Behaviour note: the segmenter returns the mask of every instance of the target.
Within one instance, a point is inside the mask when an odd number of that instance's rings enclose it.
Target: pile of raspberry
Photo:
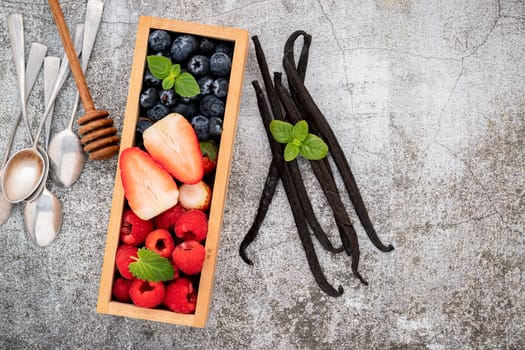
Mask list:
[[[206,238],[208,229],[208,219],[205,211],[194,209],[186,210],[179,204],[152,219],[146,221],[141,219],[130,209],[125,209],[122,220],[120,235],[120,243],[116,255],[116,266],[119,273],[115,278],[112,289],[113,297],[120,302],[132,303],[138,306],[148,308],[163,307],[178,313],[194,313],[196,302],[199,277],[206,254],[203,243]],[[170,260],[174,270],[173,280],[164,282],[149,282],[134,277],[129,270],[128,266],[137,256],[137,252],[140,247],[145,247]]]

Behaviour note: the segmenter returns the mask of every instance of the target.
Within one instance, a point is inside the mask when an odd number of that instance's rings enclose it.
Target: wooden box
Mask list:
[[[117,166],[111,213],[108,229],[97,307],[97,312],[108,314],[204,328],[207,319],[213,288],[215,267],[219,243],[221,227],[231,165],[234,140],[242,86],[248,50],[248,32],[244,30],[228,28],[143,16],[139,22],[124,122],[122,132],[120,151],[133,145],[135,141],[135,130],[139,115],[139,98],[142,86],[143,74],[146,67],[146,58],[148,47],[148,37],[151,29],[162,29],[170,32],[191,34],[231,42],[234,46],[232,65],[223,121],[223,130],[219,147],[218,160],[213,188],[212,200],[209,212],[209,229],[205,243],[206,255],[199,283],[195,314],[180,314],[168,310],[140,308],[134,305],[119,302],[112,299],[112,285],[115,274],[115,256],[119,241],[119,234],[125,199],[119,170]]]

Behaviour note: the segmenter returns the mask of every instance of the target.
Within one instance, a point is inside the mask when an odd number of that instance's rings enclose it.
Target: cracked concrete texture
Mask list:
[[[253,219],[271,157],[261,124],[250,82],[260,77],[252,48],[249,54],[211,308],[207,328],[202,330],[97,314],[95,310],[116,161],[88,162],[78,183],[67,189],[51,186],[64,205],[64,225],[57,242],[45,249],[36,249],[25,237],[20,206],[0,229],[4,248],[0,256],[0,345],[1,349],[52,348],[104,348],[343,349],[520,349],[525,347],[525,311],[523,272],[524,187],[525,89],[525,6],[523,1],[450,1],[380,0],[372,1],[286,0],[138,1],[106,0],[103,20],[87,76],[96,105],[108,109],[120,128],[124,113],[136,26],[140,14],[243,28],[261,39],[271,70],[280,70],[284,42],[295,29],[302,29],[313,35],[306,85],[329,120],[349,160],[374,223],[383,240],[396,246],[394,253],[380,253],[371,245],[360,226],[356,226],[362,248],[360,269],[371,285],[363,288],[351,274],[348,257],[328,255],[318,249],[320,261],[330,283],[344,286],[345,292],[340,298],[330,298],[319,291],[307,266],[284,191],[279,186],[258,238],[248,250],[255,266],[244,265],[238,255],[238,246]],[[62,56],[61,46],[46,1],[0,0],[0,123],[0,146],[3,152],[16,105],[15,72],[7,36],[6,15],[13,12],[23,13],[26,25],[26,46],[37,40],[49,45],[49,54]],[[317,214],[334,239],[338,236],[328,208],[306,163],[300,162]],[[53,131],[63,129],[74,97],[74,84],[69,80],[57,102]],[[62,1],[63,10],[71,26],[84,11],[85,1]],[[38,81],[27,108],[33,116],[42,111],[42,81]],[[25,145],[21,132],[14,143],[17,150]]]

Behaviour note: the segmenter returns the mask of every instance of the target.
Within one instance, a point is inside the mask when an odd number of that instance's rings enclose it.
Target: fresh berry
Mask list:
[[[130,207],[137,216],[144,220],[148,220],[167,210],[177,204],[178,200],[178,190],[177,185],[171,175],[147,153],[136,147],[130,147],[121,152],[119,164],[122,183],[124,190],[125,196]],[[144,137],[155,127],[156,123],[144,132]],[[199,148],[199,157],[201,157],[200,152]]]
[[[152,107],[157,103],[159,99],[159,95],[156,89],[151,87],[143,91],[140,96],[140,106],[146,109],[148,109]]]
[[[195,240],[189,240],[183,242],[175,247],[172,256],[173,261],[180,270],[184,273],[188,275],[193,275],[199,273],[202,269],[202,268],[206,255],[205,247]]]
[[[197,295],[190,280],[186,278],[182,277],[173,282],[166,286],[165,290],[165,294],[164,298],[163,303],[167,308],[175,312],[179,313],[190,314],[194,312],[196,305]]]
[[[203,95],[209,94],[212,92],[214,81],[210,76],[204,76],[199,79],[198,82],[200,90],[200,94]]]
[[[208,139],[209,135],[209,119],[201,115],[199,115],[194,117],[191,120],[191,124],[199,140],[204,140]]]
[[[161,81],[153,76],[149,69],[146,69],[143,80],[145,86],[148,87],[158,87],[161,85]]]
[[[227,95],[229,83],[227,79],[222,77],[217,79],[213,82],[213,92],[217,97],[222,98],[226,97]]]
[[[207,210],[209,207],[212,193],[210,188],[203,180],[195,184],[183,184],[179,189],[179,203],[186,209],[192,209]]]
[[[205,239],[208,231],[207,218],[206,214],[200,210],[189,210],[180,216],[176,223],[175,232],[176,236],[186,241],[189,240],[195,240],[201,242]]]
[[[182,214],[187,211],[179,203],[173,207],[155,217],[154,220],[154,225],[156,229],[160,229],[171,230],[173,229],[177,220],[180,216]]]
[[[173,278],[173,280],[175,280],[179,278],[180,277],[180,273],[178,268],[174,262],[173,262],[171,257],[170,261],[172,265],[174,273]]]
[[[138,245],[144,242],[145,239],[149,232],[153,231],[153,223],[148,220],[143,220],[138,217],[131,209],[126,209],[123,214],[122,219],[120,233],[120,239],[123,243],[131,245]]]
[[[129,264],[136,261],[132,258],[137,256],[138,247],[129,245],[125,244],[121,244],[117,249],[116,256],[116,260],[115,260],[117,268],[121,276],[126,279],[132,280],[134,277],[129,270]]]
[[[137,131],[142,134],[146,129],[150,127],[153,123],[150,119],[142,117],[139,117],[136,127]]]
[[[209,94],[209,95],[204,96],[200,102],[200,112],[204,115],[208,117],[222,117],[224,113],[224,102],[220,99],[214,95]]]
[[[144,145],[151,157],[161,164],[172,175],[178,180],[184,183],[193,184],[198,182],[202,179],[203,171],[202,157],[197,137],[190,123],[181,114],[172,113],[159,121],[145,131],[143,135]],[[172,206],[169,206],[163,210],[166,210]]]
[[[204,173],[205,175],[209,173],[215,169],[217,164],[217,154],[218,150],[214,142],[209,140],[200,142],[200,146],[203,159]]]
[[[169,108],[159,102],[160,103],[157,103],[149,109],[147,110],[147,114],[150,119],[154,121],[157,121],[161,119],[170,113]]]
[[[209,135],[212,137],[217,137],[221,136],[222,132],[222,119],[218,117],[212,117],[210,118],[209,119]]]
[[[200,39],[200,46],[199,44],[200,52],[203,54],[209,55],[210,54],[214,51],[216,46],[216,42],[212,39],[204,37]]]
[[[187,67],[188,72],[194,76],[197,77],[203,76],[208,73],[209,69],[209,64],[210,60],[208,57],[201,55],[196,55],[192,57],[191,57],[188,62]]]
[[[187,104],[185,103],[180,102],[170,109],[171,113],[177,113],[183,115],[185,118],[190,119],[197,114],[198,108],[196,104],[192,103]]]
[[[171,235],[168,230],[162,229],[157,229],[150,232],[147,236],[145,240],[145,246],[152,251],[157,252],[161,257],[169,258],[174,248],[174,241]]]
[[[161,103],[167,107],[172,107],[173,105],[174,107],[177,102],[177,95],[173,89],[167,89],[169,90],[164,90],[160,91],[159,98]]]
[[[133,303],[138,306],[148,308],[152,308],[157,306],[161,304],[164,298],[165,292],[164,284],[161,282],[150,282],[139,279],[135,279],[132,283],[129,291],[130,297]]]
[[[229,43],[221,42],[217,44],[215,48],[215,53],[223,53],[227,54],[230,57],[232,57],[233,51],[233,45]]]
[[[221,52],[218,52],[213,54],[210,58],[210,70],[214,75],[223,77],[228,75],[230,73],[231,67],[232,62],[230,57],[225,53]]]
[[[181,35],[176,37],[171,46],[170,53],[174,62],[179,63],[187,60],[188,58],[196,53],[199,47],[199,42],[193,35]]]
[[[183,97],[179,96],[179,101],[186,104],[194,103],[199,101],[200,99],[197,94],[196,96],[188,97]]]
[[[112,289],[112,293],[115,298],[120,302],[129,303],[131,300],[129,293],[130,288],[133,280],[129,280],[121,277],[117,277],[113,283]]]
[[[149,35],[148,42],[150,48],[155,51],[162,51],[166,50],[170,47],[171,43],[171,39],[169,34],[166,31],[162,30],[155,30]]]

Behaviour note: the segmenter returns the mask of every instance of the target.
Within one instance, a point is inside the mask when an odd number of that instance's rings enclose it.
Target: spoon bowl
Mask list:
[[[13,155],[8,161],[4,169],[2,179],[2,192],[9,203],[18,203],[30,197],[37,189],[41,183],[48,168],[44,159],[41,153],[32,147],[20,150]]]
[[[44,189],[46,185],[46,181],[49,173],[49,157],[47,153],[43,148],[39,146],[38,150],[44,160],[45,167],[42,180],[36,189],[29,197],[24,200],[27,201],[32,201],[36,199],[41,194]]]
[[[35,201],[27,202],[24,208],[24,221],[27,232],[30,238],[39,246],[44,247],[53,242],[61,228],[62,222],[62,207],[60,202],[57,197],[44,186],[43,190]]]
[[[50,142],[48,151],[50,159],[50,166],[53,173],[63,186],[68,187],[72,185],[77,180],[81,173],[84,165],[85,159],[82,145],[77,135],[68,128],[67,128],[54,135]]]

